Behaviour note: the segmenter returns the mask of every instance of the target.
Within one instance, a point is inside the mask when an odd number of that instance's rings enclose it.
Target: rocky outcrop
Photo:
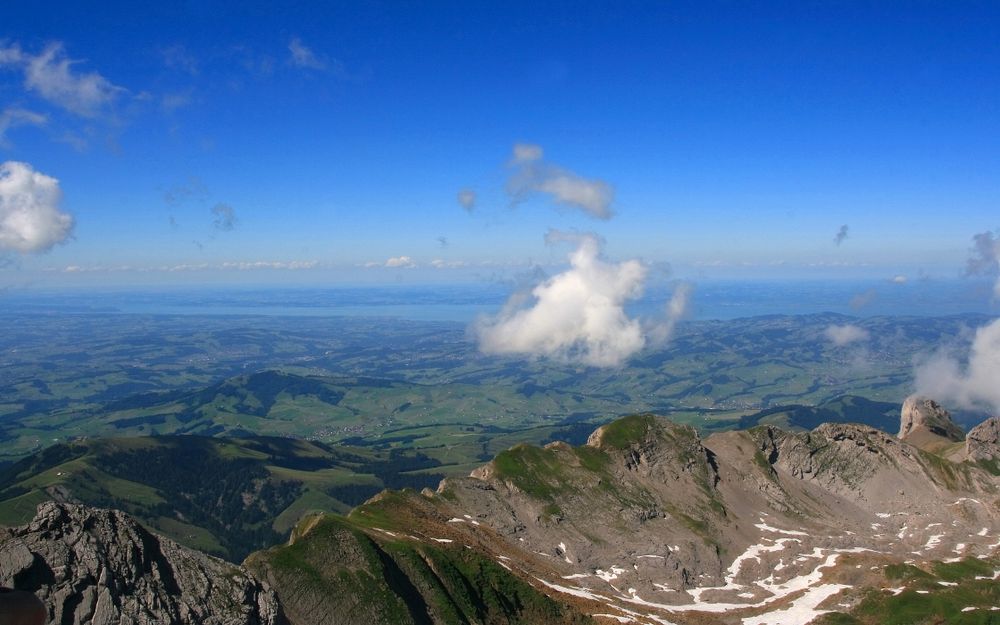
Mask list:
[[[973,461],[1000,461],[1000,417],[994,416],[970,430],[966,438],[966,457]]]
[[[284,622],[275,594],[242,568],[178,545],[169,539],[152,534],[125,513],[65,503],[48,502],[40,505],[34,519],[26,526],[0,530],[0,584],[35,593],[45,603],[52,623],[120,624],[201,623],[208,625],[277,625]]]
[[[912,395],[905,400],[902,407],[900,428],[898,438],[920,448],[931,451],[939,449],[952,443],[961,441],[965,438],[963,430],[952,420],[950,413],[932,399],[916,395]]]

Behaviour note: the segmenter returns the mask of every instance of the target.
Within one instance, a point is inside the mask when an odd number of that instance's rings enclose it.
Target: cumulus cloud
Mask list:
[[[53,104],[82,117],[95,117],[108,108],[124,90],[96,72],[84,73],[74,71],[74,66],[81,62],[67,57],[62,44],[57,42],[48,45],[37,55],[24,51],[16,43],[0,49],[0,66],[9,66],[23,71],[25,88]]]
[[[213,227],[218,230],[223,231],[232,231],[236,226],[238,222],[234,208],[228,204],[218,203],[210,209],[213,216]]]
[[[678,322],[687,317],[690,312],[690,303],[694,288],[692,284],[685,282],[680,282],[675,288],[670,300],[667,304],[665,318],[652,324],[648,332],[650,344],[656,346],[662,346],[673,337]]]
[[[528,293],[516,293],[496,316],[480,317],[473,327],[482,352],[493,354],[515,354],[552,357],[597,366],[618,366],[647,344],[640,322],[627,316],[624,303],[641,295],[648,268],[635,259],[617,263],[602,259],[600,240],[594,235],[565,235],[550,232],[549,240],[577,240],[577,248],[569,255],[570,269],[542,281]]]
[[[510,165],[513,171],[507,182],[506,190],[515,202],[523,201],[533,194],[544,194],[558,205],[579,209],[591,216],[600,219],[609,219],[612,215],[611,205],[614,198],[614,190],[609,184],[601,180],[585,178],[573,172],[543,160],[543,151],[540,146],[529,144],[515,144]]]
[[[8,161],[0,165],[0,249],[24,253],[45,252],[70,237],[74,222],[72,216],[59,209],[62,194],[56,179],[36,171],[27,163]]]
[[[457,200],[461,207],[471,214],[475,208],[477,195],[474,190],[468,188],[464,188],[457,193]]]
[[[9,130],[15,127],[28,125],[41,126],[47,122],[47,116],[25,109],[14,107],[9,107],[0,113],[0,147],[6,146],[7,142],[6,135]]]
[[[989,231],[974,235],[970,258],[967,260],[966,275],[979,275],[1000,276],[1000,233],[995,234]],[[994,295],[1000,299],[1000,278],[999,276],[994,288]]]
[[[941,403],[952,403],[962,408],[971,410],[984,409],[1000,415],[1000,328],[1000,318],[976,330],[967,358],[964,363],[951,354],[941,351],[916,366],[915,383],[918,393],[932,397]]]
[[[870,336],[868,331],[855,325],[847,324],[843,325],[830,325],[824,331],[825,338],[831,342],[834,346],[841,347],[855,342],[866,341]]]
[[[838,231],[834,237],[834,241],[837,246],[840,246],[843,241],[848,238],[849,228],[847,224],[845,224],[840,227]]]
[[[291,61],[295,66],[312,69],[321,70],[326,69],[326,63],[322,61],[318,56],[297,37],[293,37],[288,46],[289,51],[291,55]]]
[[[908,277],[904,275],[894,275],[890,280],[891,283],[896,284],[900,284],[900,285],[908,283]]]

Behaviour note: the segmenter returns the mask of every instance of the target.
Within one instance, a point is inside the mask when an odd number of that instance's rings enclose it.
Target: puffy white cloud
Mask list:
[[[515,144],[510,165],[514,170],[506,185],[507,193],[516,201],[523,201],[533,194],[540,193],[547,195],[557,204],[581,210],[593,217],[601,219],[608,219],[613,215],[611,207],[614,197],[614,189],[607,183],[598,179],[588,179],[568,170],[546,162],[542,159],[543,151],[540,146],[528,144]]]
[[[321,70],[326,69],[326,64],[308,47],[297,37],[293,37],[288,46],[292,62],[295,66],[312,69]]]
[[[840,246],[843,241],[848,237],[849,228],[848,225],[844,224],[839,229],[837,233],[835,234],[834,241],[837,246]]]
[[[475,208],[477,198],[477,194],[473,189],[465,188],[458,192],[457,197],[458,202],[462,208],[471,213]]]
[[[36,171],[27,163],[8,161],[0,165],[0,250],[10,250],[22,253],[43,252],[64,241],[71,235],[74,222],[72,216],[58,209],[62,194],[56,179]]]
[[[907,276],[903,275],[894,275],[889,281],[895,284],[905,284],[909,281]]]
[[[846,324],[844,325],[830,325],[824,331],[824,337],[838,347],[844,346],[852,343],[867,340],[870,336],[868,331],[855,325]]]
[[[85,117],[95,117],[112,104],[119,94],[125,91],[96,72],[84,73],[75,72],[73,66],[80,62],[66,57],[62,44],[57,42],[47,45],[37,56],[24,51],[16,43],[0,49],[0,64],[14,67],[23,70],[25,88],[36,93],[46,100],[77,115]]]
[[[515,293],[497,315],[481,317],[473,326],[482,352],[493,354],[517,354],[552,357],[597,366],[618,366],[647,344],[640,322],[628,317],[624,309],[625,303],[641,294],[648,269],[636,259],[615,263],[604,260],[600,254],[600,241],[595,235],[570,235],[550,233],[548,241],[576,239],[577,247],[569,256],[570,268],[541,282],[528,293]]]
[[[218,230],[225,231],[231,231],[235,228],[238,221],[234,208],[228,204],[220,203],[212,207],[211,212],[213,216],[213,227]]]
[[[39,126],[43,125],[48,121],[46,116],[29,110],[15,107],[9,107],[0,113],[0,146],[4,146],[7,144],[6,133],[11,129],[18,126],[30,125]]]
[[[915,375],[915,385],[918,392],[944,403],[952,403],[964,409],[986,409],[1000,415],[1000,346],[1000,318],[976,330],[965,364],[953,355],[942,351],[917,365]]]

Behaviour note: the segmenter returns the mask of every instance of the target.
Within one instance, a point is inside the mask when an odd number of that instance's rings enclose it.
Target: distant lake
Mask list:
[[[153,291],[65,292],[9,292],[0,301],[2,313],[104,313],[170,315],[222,315],[390,317],[418,321],[449,321],[467,323],[479,315],[496,313],[507,299],[510,291],[498,285],[436,285],[375,287],[242,289],[226,288]],[[775,314],[803,314],[833,312],[862,317],[888,315],[939,316],[966,313],[1000,314],[1000,306],[991,300],[992,284],[984,281],[956,280],[896,284],[885,281],[741,281],[713,281],[696,283],[691,302],[691,319],[724,319]],[[644,297],[626,306],[631,315],[650,316],[659,314],[672,294],[670,286],[649,289]]]

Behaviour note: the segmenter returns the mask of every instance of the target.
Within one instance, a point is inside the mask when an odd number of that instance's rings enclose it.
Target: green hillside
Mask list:
[[[38,503],[47,499],[64,499],[129,511],[153,529],[190,546],[237,561],[252,551],[281,541],[303,514],[314,511],[346,511],[385,488],[436,486],[443,475],[434,471],[440,462],[417,453],[327,446],[319,443],[283,438],[253,437],[232,439],[191,436],[164,436],[160,437],[91,439],[55,445],[7,467],[0,475],[0,524],[17,525],[31,519]]]

